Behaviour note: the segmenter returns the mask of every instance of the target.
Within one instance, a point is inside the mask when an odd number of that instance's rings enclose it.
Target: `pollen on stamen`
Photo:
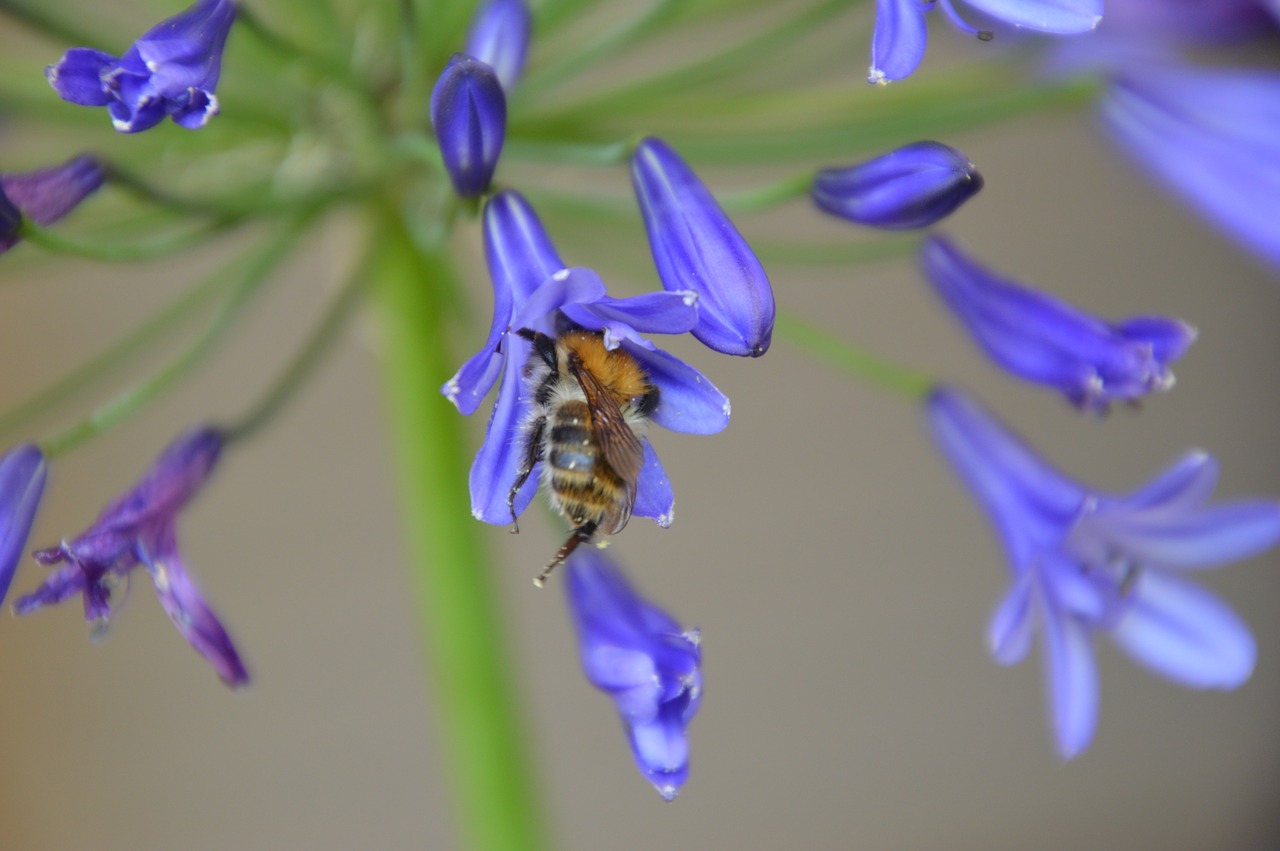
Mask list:
[[[442,392],[446,399],[457,407],[458,403],[457,399],[461,389],[458,381],[458,377],[456,374],[448,380],[442,389]]]
[[[730,400],[726,398],[722,409],[725,416],[731,416],[731,407]]]
[[[563,282],[569,277],[570,271],[568,268],[564,268],[557,271],[552,275],[552,279],[557,282]]]

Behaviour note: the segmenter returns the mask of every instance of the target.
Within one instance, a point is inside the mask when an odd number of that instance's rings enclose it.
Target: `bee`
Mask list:
[[[543,461],[541,484],[547,490],[552,507],[574,526],[568,539],[533,583],[537,586],[580,545],[591,541],[600,530],[613,536],[628,524],[636,498],[638,477],[645,457],[640,434],[658,402],[659,392],[637,360],[623,349],[606,350],[602,333],[572,329],[554,337],[524,328],[515,332],[532,343],[532,352],[523,373],[534,398],[533,411],[524,426],[524,458],[507,497],[516,532],[515,498],[538,462]]]

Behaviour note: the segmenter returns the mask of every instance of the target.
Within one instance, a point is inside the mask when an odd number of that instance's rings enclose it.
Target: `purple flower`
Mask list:
[[[0,174],[0,254],[8,250],[19,240],[23,215],[40,226],[52,224],[64,217],[90,194],[97,190],[103,182],[104,174],[100,164],[91,156],[78,156],[58,166],[22,173]]]
[[[476,10],[468,35],[464,52],[492,67],[503,89],[509,92],[519,78],[524,65],[532,28],[532,14],[526,0],[488,0]]]
[[[1263,0],[1107,0],[1105,22],[1100,31],[1113,35],[1122,34],[1126,37],[1139,37],[1145,40],[1164,37],[1181,41],[1219,43],[1275,31],[1276,22]]]
[[[829,214],[860,224],[887,229],[909,229],[926,227],[946,217],[982,188],[983,182],[975,167],[962,152],[938,142],[920,141],[900,148],[866,162],[849,167],[823,169],[816,174],[811,193],[815,204]]]
[[[923,58],[927,37],[925,16],[936,7],[940,8],[956,27],[983,40],[989,40],[992,33],[978,29],[961,18],[950,0],[877,0],[868,82],[881,85],[905,78],[915,71]],[[1013,26],[1053,34],[1084,33],[1096,27],[1102,16],[1102,0],[968,0],[967,5],[992,18]]]
[[[464,197],[474,197],[487,191],[498,161],[504,140],[506,122],[506,104],[504,92],[493,69],[486,63],[460,52],[451,58],[436,83],[431,96],[430,113],[444,163],[457,193]]]
[[[223,48],[236,11],[232,0],[201,0],[173,18],[163,21],[141,36],[120,58],[89,48],[72,48],[59,63],[46,69],[47,80],[64,100],[87,106],[106,106],[117,132],[131,133],[150,129],[169,115],[179,125],[193,130],[202,127],[219,109],[214,93],[219,76]]]
[[[1218,478],[1217,463],[1206,453],[1190,452],[1138,491],[1121,497],[1089,490],[1052,468],[973,400],[953,389],[939,387],[928,400],[928,423],[941,449],[985,509],[1003,541],[1010,563],[1010,587],[992,615],[988,630],[989,649],[997,662],[1010,666],[1025,658],[1037,627],[1045,662],[1047,702],[1057,751],[1066,760],[1087,748],[1096,724],[1098,687],[1092,644],[1096,633],[1106,633],[1132,660],[1177,683],[1192,688],[1233,689],[1249,679],[1257,650],[1248,626],[1218,598],[1180,575],[1246,558],[1272,547],[1280,538],[1280,505],[1272,501],[1242,501],[1206,506]]]
[[[441,390],[466,415],[473,413],[495,383],[502,379],[484,441],[470,472],[473,516],[488,523],[505,524],[512,520],[507,498],[525,453],[522,426],[532,414],[534,400],[521,375],[531,354],[531,342],[511,332],[525,328],[553,336],[567,324],[603,332],[608,349],[620,346],[638,361],[661,394],[650,419],[673,431],[703,434],[719,432],[728,424],[728,399],[696,370],[650,343],[642,333],[686,333],[697,320],[696,298],[690,293],[655,293],[621,300],[608,297],[600,277],[590,269],[565,267],[532,208],[519,194],[508,190],[497,193],[486,202],[483,218],[486,254],[494,292],[494,314],[489,335],[482,347]],[[671,523],[674,497],[662,467],[646,438],[642,438],[646,458],[638,479],[634,515],[655,518],[663,527]],[[513,506],[518,516],[533,499],[539,481],[540,461],[519,492]]]
[[[200,489],[212,471],[222,449],[223,437],[211,427],[194,427],[183,434],[170,445],[135,486],[103,511],[95,523],[78,537],[34,554],[38,561],[47,566],[62,564],[34,593],[19,599],[13,609],[21,615],[81,593],[86,619],[103,629],[112,615],[111,598],[116,587],[140,564],[145,566],[163,608],[188,642],[210,663],[224,682],[233,687],[248,683],[248,675],[232,642],[186,571],[176,544],[175,527],[178,513]]]
[[[712,350],[733,355],[757,357],[765,353],[770,345],[775,312],[772,288],[760,262],[705,186],[672,148],[657,138],[646,138],[637,145],[632,158],[632,182],[642,211],[654,261],[664,288],[669,291],[692,291],[698,293],[698,323],[692,334]]]
[[[581,661],[585,675],[593,685],[611,696],[626,730],[637,767],[665,800],[673,801],[688,778],[687,727],[698,710],[701,698],[700,637],[697,630],[684,630],[668,614],[637,595],[618,568],[598,549],[579,549],[568,561],[567,598],[578,636]]]
[[[1111,70],[1110,84],[1101,102],[1102,115],[1109,132],[1142,168],[1189,203],[1230,236],[1274,265],[1280,265],[1280,169],[1280,134],[1275,133],[1280,114],[1280,73],[1267,70],[1237,70],[1194,68],[1170,62],[1133,61]]]
[[[941,297],[992,359],[1015,376],[1057,389],[1080,408],[1104,412],[1112,401],[1137,399],[1149,393],[1169,389],[1175,381],[1168,365],[1182,356],[1196,337],[1195,329],[1181,320],[1151,316],[1136,317],[1110,324],[1053,297],[1000,278],[974,261],[942,236],[931,236],[923,242],[920,259],[925,273]]]
[[[24,444],[11,449],[0,458],[0,602],[4,599],[13,578],[37,512],[46,479],[46,466],[43,452],[33,444]]]

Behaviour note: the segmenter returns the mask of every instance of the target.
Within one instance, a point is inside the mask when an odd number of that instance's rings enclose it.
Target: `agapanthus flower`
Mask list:
[[[0,602],[4,599],[10,586],[34,521],[41,498],[46,478],[46,465],[43,452],[34,444],[22,444],[10,450],[0,458]]]
[[[868,82],[876,85],[902,79],[913,73],[923,59],[927,38],[926,15],[939,7],[957,29],[984,40],[991,39],[991,32],[979,29],[962,18],[950,0],[877,0]],[[966,0],[968,5],[991,18],[1012,26],[1052,34],[1068,34],[1086,32],[1096,27],[1102,16],[1102,0]]]
[[[490,65],[473,57],[459,53],[452,56],[434,86],[430,103],[431,120],[445,166],[456,192],[462,197],[474,197],[487,191],[501,153],[506,130],[506,103],[503,88]]]
[[[693,336],[715,351],[733,355],[758,357],[769,348],[776,310],[770,282],[757,257],[699,178],[669,145],[657,138],[646,138],[634,149],[631,166],[632,181],[643,216],[655,265],[665,290],[697,292],[699,313]]]
[[[1052,296],[1003,279],[976,262],[944,237],[932,235],[924,241],[919,258],[928,280],[986,353],[997,363],[1015,376],[1059,390],[1074,404],[1088,410],[1105,411],[1112,402],[1133,400],[1172,387],[1174,378],[1168,366],[1182,356],[1197,336],[1194,328],[1181,320],[1155,316],[1140,316],[1112,323],[1088,314]]]
[[[179,125],[191,129],[202,128],[219,109],[214,92],[219,78],[222,52],[237,9],[231,0],[200,0],[193,6],[147,31],[119,58],[92,48],[73,48],[45,72],[49,82],[64,100],[87,106],[106,106],[117,131],[131,134],[151,128],[168,116]]]
[[[1120,35],[1148,40],[1155,38],[1170,38],[1180,41],[1203,43],[1221,43],[1276,30],[1276,21],[1264,0],[1107,0],[1105,23],[1099,30],[1109,35]]]
[[[202,426],[190,429],[175,440],[134,487],[108,506],[93,524],[79,536],[33,554],[45,566],[60,565],[35,592],[19,599],[13,608],[17,614],[26,614],[81,593],[86,617],[98,630],[105,628],[113,614],[112,599],[115,590],[140,564],[146,568],[162,606],[183,636],[212,666],[226,684],[237,687],[248,682],[248,674],[229,636],[189,576],[179,553],[175,532],[178,513],[203,486],[215,466],[224,443],[221,433],[212,427]]]
[[[650,420],[673,431],[701,434],[717,433],[728,424],[729,400],[696,369],[651,344],[642,334],[682,334],[692,329],[697,319],[698,297],[692,293],[653,293],[619,300],[609,297],[599,276],[590,269],[565,267],[532,207],[518,193],[509,190],[496,193],[486,204],[483,217],[486,256],[494,293],[494,314],[489,335],[481,348],[441,390],[465,415],[473,413],[501,375],[498,394],[483,443],[471,468],[470,483],[473,516],[488,523],[505,524],[513,519],[507,499],[524,454],[523,425],[530,417],[534,400],[521,375],[531,354],[530,342],[513,332],[526,329],[553,336],[568,326],[602,332],[607,349],[621,347],[638,361],[660,393]],[[647,438],[642,438],[646,458],[638,479],[634,515],[654,518],[664,527],[672,521],[674,498],[669,481]],[[541,461],[518,493],[514,505],[517,516],[527,507],[537,491]]]
[[[525,0],[486,0],[475,12],[463,52],[491,66],[504,90],[509,92],[519,78],[524,65],[532,28],[532,13]]]
[[[1092,639],[1104,633],[1131,659],[1171,681],[1192,688],[1233,689],[1249,679],[1257,651],[1249,628],[1223,601],[1182,575],[1246,558],[1272,547],[1280,538],[1280,505],[1272,501],[1240,501],[1206,506],[1218,479],[1218,463],[1204,452],[1190,452],[1142,488],[1123,496],[1097,492],[1068,478],[1039,457],[976,402],[955,389],[938,388],[927,401],[928,423],[941,449],[987,513],[1004,543],[1010,566],[1010,586],[992,615],[988,629],[989,649],[996,661],[1007,666],[1025,659],[1037,628],[1044,657],[1048,708],[1056,749],[1063,758],[1075,757],[1089,745],[1096,725],[1098,689]]]
[[[848,167],[822,169],[815,177],[811,191],[813,202],[827,213],[859,224],[886,229],[909,229],[926,227],[949,215],[982,188],[983,180],[973,164],[962,152],[938,142],[920,140],[868,161]]]
[[[696,629],[684,630],[668,614],[636,594],[619,569],[599,549],[579,549],[569,560],[565,586],[569,606],[577,631],[582,666],[588,681],[611,697],[626,730],[637,767],[665,800],[673,801],[688,778],[688,752],[687,728],[699,708],[701,696],[701,664],[700,635]]]
[[[103,184],[104,173],[98,161],[91,156],[77,156],[58,166],[21,173],[0,174],[0,254],[9,249],[20,239],[23,216],[41,226],[52,224],[64,217],[89,195]]]

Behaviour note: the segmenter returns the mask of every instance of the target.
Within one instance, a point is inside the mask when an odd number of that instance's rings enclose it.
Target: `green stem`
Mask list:
[[[41,442],[47,456],[52,457],[63,453],[105,432],[172,388],[203,360],[213,347],[232,326],[249,300],[288,251],[302,231],[307,217],[292,220],[281,232],[274,234],[261,251],[250,258],[233,290],[203,332],[175,358],[148,378],[124,391],[94,411],[85,419]]]
[[[541,139],[525,140],[517,138],[508,139],[504,144],[503,155],[508,161],[531,161],[551,164],[608,167],[626,164],[641,136],[637,135],[620,141],[600,143],[560,143]]]
[[[104,242],[69,237],[58,232],[41,227],[25,217],[20,232],[22,238],[49,252],[112,262],[133,262],[157,259],[186,249],[203,242],[230,226],[228,222],[217,222],[192,230],[135,243],[124,243],[114,239]]]
[[[817,326],[786,313],[779,312],[776,318],[774,330],[777,336],[846,371],[914,401],[924,398],[938,382],[930,376],[899,366],[854,345]]]
[[[816,243],[787,243],[753,239],[751,245],[758,257],[768,266],[775,264],[808,265],[823,265],[827,264],[854,265],[866,264],[901,258],[913,254],[919,247],[919,237],[881,236],[876,238],[853,241]]]
[[[722,194],[717,199],[726,211],[733,214],[748,214],[765,210],[804,196],[808,193],[815,176],[815,171],[809,170],[767,185],[748,190]]]
[[[418,252],[398,217],[386,211],[376,225],[381,237],[373,271],[381,303],[396,469],[399,474],[417,607],[431,665],[451,787],[461,815],[461,846],[488,851],[530,851],[546,847],[537,796],[514,708],[519,706],[505,654],[504,629],[482,540],[489,530],[470,515],[467,487],[467,444],[463,420],[437,390],[455,367],[445,344],[447,325],[442,316],[439,291],[455,274],[441,244],[432,252]]]
[[[29,4],[20,0],[0,0],[0,11],[54,40],[60,41],[69,45],[91,47],[105,50],[98,36],[89,31],[80,30],[76,26],[49,12],[50,3],[45,0]]]
[[[226,442],[241,440],[252,435],[273,419],[324,358],[337,338],[342,327],[360,302],[365,291],[364,268],[346,284],[302,347],[255,406],[241,418],[222,430]]]

